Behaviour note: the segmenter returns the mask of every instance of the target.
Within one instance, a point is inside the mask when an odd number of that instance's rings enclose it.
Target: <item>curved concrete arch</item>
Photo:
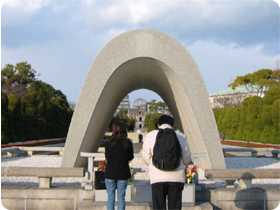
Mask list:
[[[74,113],[67,137],[62,163],[62,167],[73,167],[86,166],[87,160],[79,156],[80,152],[94,152],[98,149],[100,142],[111,119],[117,107],[126,94],[138,89],[148,89],[153,91],[160,95],[167,104],[171,111],[180,130],[186,134],[192,152],[197,153],[205,152],[208,156],[200,160],[200,166],[203,168],[225,168],[225,164],[216,124],[210,104],[205,86],[199,71],[194,61],[189,53],[182,44],[173,38],[161,32],[145,29],[140,29],[127,32],[116,37],[107,44],[96,57],[89,70],[83,85]]]

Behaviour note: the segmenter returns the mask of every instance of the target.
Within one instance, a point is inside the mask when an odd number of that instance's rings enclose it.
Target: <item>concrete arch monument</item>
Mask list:
[[[67,137],[62,163],[62,167],[78,167],[87,165],[87,159],[80,156],[80,152],[96,152],[99,146],[108,125],[117,107],[126,94],[138,89],[148,89],[153,91],[160,95],[167,104],[173,115],[179,129],[186,134],[192,153],[206,153],[208,157],[200,159],[200,166],[203,168],[225,168],[225,163],[218,133],[213,113],[210,104],[207,92],[202,78],[197,66],[189,53],[181,43],[168,35],[157,31],[144,29],[130,31],[122,34],[110,41],[99,53],[92,64],[85,79],[74,113]]]

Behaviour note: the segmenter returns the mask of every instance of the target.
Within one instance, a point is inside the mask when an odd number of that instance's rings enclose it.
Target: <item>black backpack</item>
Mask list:
[[[153,154],[152,161],[154,166],[159,169],[165,171],[172,171],[176,169],[179,166],[181,158],[181,147],[176,134],[174,130],[172,129],[166,128],[168,129],[159,129],[159,131],[157,135],[155,144],[153,150]]]

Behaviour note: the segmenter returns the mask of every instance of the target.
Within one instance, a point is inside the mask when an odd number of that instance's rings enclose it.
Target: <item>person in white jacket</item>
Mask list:
[[[168,209],[181,209],[182,205],[182,190],[184,189],[185,177],[185,166],[191,162],[191,155],[188,144],[186,138],[184,134],[176,130],[177,137],[181,146],[182,151],[181,156],[181,161],[179,167],[173,171],[164,171],[157,168],[153,165],[152,160],[153,152],[153,148],[155,144],[158,130],[153,130],[146,135],[145,141],[143,145],[142,153],[142,157],[144,161],[149,167],[150,182],[152,190],[153,209],[166,209],[166,195],[168,198]],[[174,124],[174,120],[173,117],[166,115],[162,115],[158,120],[158,128],[162,129],[169,128],[173,128]]]

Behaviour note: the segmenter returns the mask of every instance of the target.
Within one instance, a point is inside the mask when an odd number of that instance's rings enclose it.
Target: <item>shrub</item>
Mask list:
[[[244,140],[249,141],[253,141],[254,137],[254,125],[257,118],[259,114],[259,108],[261,104],[261,102],[260,104],[261,98],[257,96],[252,96],[254,97],[248,97],[248,103],[249,101],[246,117],[246,123],[244,129]]]
[[[280,128],[279,130],[280,122],[280,118],[279,120],[280,112],[279,108],[280,106],[280,99],[276,99],[271,107],[272,115],[272,120],[273,124],[271,132],[271,143],[280,144]]]
[[[231,128],[229,134],[229,135],[231,139],[235,139],[235,136],[238,130],[239,126],[240,119],[241,115],[242,108],[241,107],[237,107],[233,109],[232,116]]]
[[[218,122],[218,120],[222,109],[215,109],[213,110],[216,122],[217,124]]]
[[[248,109],[249,102],[248,98],[245,98],[243,102],[243,105],[241,109],[240,119],[238,129],[236,134],[235,137],[236,140],[244,140],[243,135],[244,137],[244,129],[246,122],[247,109]]]
[[[221,131],[225,131],[228,139],[232,139],[234,137],[231,135],[231,131],[232,119],[233,110],[236,108],[230,107],[226,107],[225,109],[224,107],[225,113],[222,123],[223,125],[222,129],[224,129]]]
[[[280,98],[280,89],[275,87],[276,88],[270,88],[266,93],[263,99],[262,100],[265,105],[272,105],[274,101]]]

